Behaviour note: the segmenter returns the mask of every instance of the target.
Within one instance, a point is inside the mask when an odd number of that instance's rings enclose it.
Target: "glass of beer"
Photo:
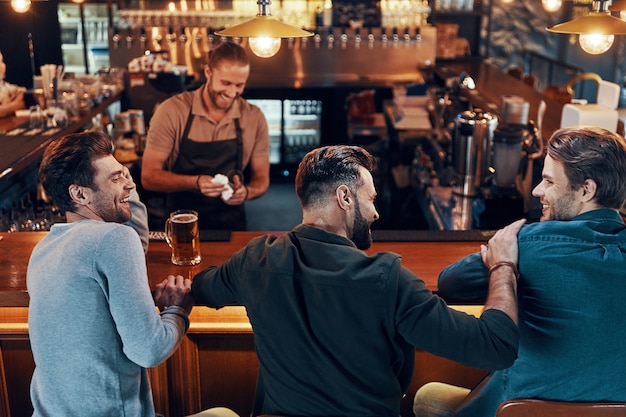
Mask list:
[[[178,210],[171,213],[165,224],[165,234],[166,240],[172,251],[171,259],[173,264],[178,265],[186,266],[199,264],[201,260],[200,247],[200,241],[198,219],[198,215],[196,211],[192,210]]]

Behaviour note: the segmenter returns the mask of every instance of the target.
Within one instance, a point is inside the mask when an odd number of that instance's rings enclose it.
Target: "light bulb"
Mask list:
[[[30,8],[31,4],[31,0],[11,0],[11,6],[15,12],[19,13],[23,13],[27,12]]]
[[[281,46],[281,38],[275,38],[263,36],[261,37],[249,38],[249,42],[250,48],[255,55],[262,58],[268,58],[273,56],[277,54]]]
[[[595,55],[601,54],[609,50],[612,45],[614,41],[614,35],[605,35],[594,33],[596,34],[579,34],[579,42],[582,49],[586,52],[590,54]]]
[[[555,12],[559,10],[561,8],[562,4],[562,0],[542,0],[542,4],[545,11],[550,12]]]
[[[620,19],[626,21],[626,10],[622,10],[620,13]]]

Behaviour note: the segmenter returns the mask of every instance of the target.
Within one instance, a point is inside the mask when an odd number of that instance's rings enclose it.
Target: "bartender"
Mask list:
[[[158,106],[151,120],[142,161],[141,183],[146,190],[167,193],[166,213],[179,209],[193,209],[198,212],[200,228],[205,230],[209,229],[246,230],[244,201],[261,197],[269,188],[269,138],[267,122],[261,110],[241,97],[250,72],[249,58],[244,48],[235,43],[224,42],[210,52],[204,70],[206,81],[198,90],[184,92],[167,99]],[[244,178],[243,172],[249,172],[249,178]]]
[[[25,108],[24,95],[26,89],[22,87],[4,81],[6,74],[6,65],[3,59],[3,55],[0,51],[0,117],[3,117],[11,115],[17,110]]]

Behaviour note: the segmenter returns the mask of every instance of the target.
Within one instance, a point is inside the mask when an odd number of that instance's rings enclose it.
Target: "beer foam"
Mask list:
[[[197,216],[192,214],[185,213],[183,214],[178,214],[172,217],[171,221],[177,223],[191,223],[197,221]]]

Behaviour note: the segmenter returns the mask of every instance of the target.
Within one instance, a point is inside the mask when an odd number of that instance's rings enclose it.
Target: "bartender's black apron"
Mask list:
[[[209,142],[197,142],[189,139],[188,135],[194,116],[190,111],[185,125],[177,159],[172,170],[175,173],[189,175],[207,175],[226,174],[232,170],[242,171],[243,159],[243,140],[239,119],[235,118],[236,137],[232,139]],[[207,197],[201,194],[199,190],[169,193],[167,204],[169,212],[180,209],[192,209],[198,212],[200,230],[246,230],[246,221],[244,205],[228,205],[219,197]]]

